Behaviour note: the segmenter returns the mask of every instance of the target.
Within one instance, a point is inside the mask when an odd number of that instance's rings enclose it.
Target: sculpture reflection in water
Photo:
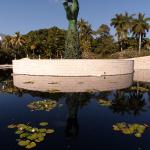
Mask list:
[[[87,94],[79,93],[69,93],[71,94],[66,94],[66,103],[68,110],[68,115],[66,127],[66,137],[69,139],[75,139],[73,138],[77,137],[79,131],[78,114],[79,109],[89,104],[87,103],[90,103],[91,95],[92,94],[86,93]]]

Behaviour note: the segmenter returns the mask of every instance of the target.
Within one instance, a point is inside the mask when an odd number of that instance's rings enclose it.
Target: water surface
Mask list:
[[[67,78],[20,76],[11,76],[11,70],[0,70],[0,134],[0,145],[2,150],[19,150],[24,149],[18,146],[16,141],[17,135],[15,135],[13,130],[7,128],[8,125],[12,123],[29,123],[33,126],[37,126],[41,122],[45,121],[49,123],[49,127],[54,129],[55,133],[47,137],[44,142],[39,144],[35,149],[38,150],[46,150],[50,149],[55,150],[84,150],[82,149],[91,150],[133,150],[149,150],[150,148],[149,142],[150,136],[150,129],[147,129],[140,139],[132,135],[126,135],[113,131],[112,125],[118,122],[137,123],[150,125],[150,86],[147,73],[146,80],[144,77],[145,74],[140,71],[134,77],[134,83],[133,80],[133,75],[128,75],[109,77],[85,78]],[[31,111],[27,106],[29,103],[40,100],[48,100],[51,99],[57,102],[57,107],[48,112],[46,111]],[[100,99],[111,101],[113,105],[109,107],[105,107],[99,104]]]

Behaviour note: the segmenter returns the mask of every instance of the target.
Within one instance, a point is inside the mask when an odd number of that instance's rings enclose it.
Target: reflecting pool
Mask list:
[[[150,136],[150,80],[150,70],[137,70],[134,74],[113,76],[91,77],[60,77],[38,76],[16,75],[12,75],[12,70],[0,70],[0,134],[0,145],[2,150],[20,150],[30,148],[37,150],[46,150],[50,149],[55,150],[101,150],[149,150],[150,148],[149,142]],[[29,140],[31,144],[23,143],[20,142]],[[21,144],[25,144],[27,146],[20,146]],[[118,125],[120,126],[118,131]]]

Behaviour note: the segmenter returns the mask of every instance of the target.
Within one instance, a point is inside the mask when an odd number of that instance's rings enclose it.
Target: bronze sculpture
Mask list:
[[[65,58],[72,59],[76,58],[80,58],[79,40],[79,39],[77,27],[77,22],[79,10],[79,5],[78,0],[65,0],[63,4],[66,12],[66,16],[69,23],[69,26],[66,38],[66,45],[65,54]]]

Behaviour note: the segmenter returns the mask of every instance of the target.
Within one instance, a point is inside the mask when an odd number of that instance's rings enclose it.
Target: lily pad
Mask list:
[[[39,143],[44,141],[47,134],[52,133],[55,131],[52,129],[41,128],[37,128],[24,124],[18,124],[14,125],[15,124],[7,126],[12,129],[15,128],[16,128],[16,129],[15,133],[18,134],[19,138],[17,138],[18,145],[26,148],[27,149],[31,149],[35,147],[36,147],[36,143]],[[46,122],[42,122],[38,125],[44,126],[48,126],[48,123]]]
[[[56,132],[52,129],[47,129],[46,133],[49,134]]]
[[[42,122],[38,125],[43,126],[48,126],[48,122]]]
[[[22,134],[24,132],[20,130],[18,130],[14,133],[17,134]]]
[[[145,131],[146,128],[148,128],[144,125],[135,123],[133,124],[127,124],[123,122],[124,123],[118,123],[114,125],[113,126],[113,130],[116,131],[120,131],[121,133],[131,135],[131,134],[136,135],[134,136],[138,138],[142,137],[142,135]]]
[[[34,142],[32,142],[25,147],[27,149],[31,149],[35,147],[36,147],[36,143]]]
[[[40,143],[38,142],[43,142],[44,141],[44,137],[40,137],[34,141],[36,142]]]
[[[34,133],[32,134],[28,136],[27,135],[27,139],[32,140],[34,140],[38,138],[38,134],[36,133]]]
[[[31,134],[29,133],[22,133],[21,135],[20,133],[20,138],[25,138],[29,136]]]
[[[57,102],[53,100],[42,100],[44,101],[39,101],[33,102],[27,105],[27,107],[33,111],[38,110],[49,111],[56,107],[57,106]]]
[[[27,146],[30,142],[29,140],[22,140],[18,142],[18,145],[23,147]]]
[[[136,136],[134,137],[141,138],[142,136],[142,134],[138,133],[134,134]]]
[[[42,128],[38,130],[38,132],[43,133],[45,133],[47,130],[44,128]]]
[[[16,128],[16,125],[15,124],[11,124],[7,126],[9,127],[7,128],[11,129]]]

